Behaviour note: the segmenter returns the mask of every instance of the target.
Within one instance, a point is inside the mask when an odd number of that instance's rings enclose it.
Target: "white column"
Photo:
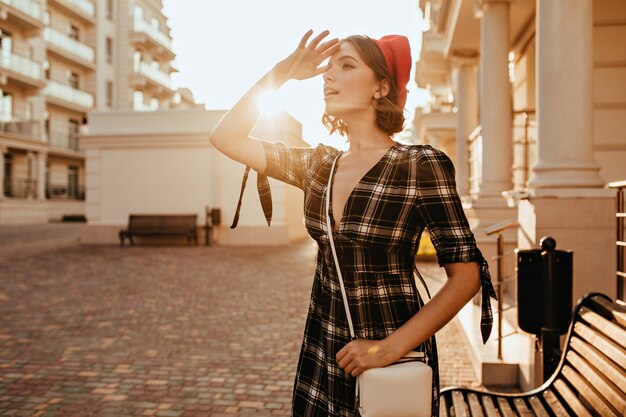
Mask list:
[[[494,200],[498,203],[505,203],[500,192],[512,189],[512,104],[508,65],[509,43],[509,0],[482,0],[481,5],[481,42],[480,69],[481,73],[480,92],[480,118],[482,129],[482,180],[479,185],[478,200]]]
[[[45,200],[46,198],[45,192],[46,186],[46,174],[47,152],[38,152],[37,157],[37,188],[36,192],[38,200]]]
[[[535,176],[529,183],[530,188],[578,188],[601,187],[605,184],[599,175],[600,166],[594,160],[593,145],[593,0],[577,0],[574,6],[570,0],[538,0],[537,5],[537,121],[538,129],[537,152],[537,164],[532,167]]]
[[[6,199],[5,194],[5,173],[4,169],[5,169],[4,155],[7,153],[8,149],[6,146],[0,146],[0,200]]]
[[[477,105],[478,101],[477,58],[455,57],[452,60],[452,77],[457,114],[456,140],[456,180],[458,193],[462,196],[469,194],[469,186],[468,182],[469,172],[468,149],[468,137],[478,124],[478,110]]]

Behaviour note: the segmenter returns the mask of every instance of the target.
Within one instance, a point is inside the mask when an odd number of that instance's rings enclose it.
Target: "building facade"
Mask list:
[[[476,329],[464,328],[475,349],[475,368],[483,383],[515,385],[530,389],[542,380],[534,337],[524,334],[516,326],[515,257],[511,250],[538,248],[541,237],[552,236],[557,240],[557,249],[574,251],[573,302],[588,291],[598,291],[616,297],[615,216],[615,190],[606,188],[608,183],[626,179],[626,64],[626,1],[615,0],[420,0],[420,7],[428,24],[416,72],[416,82],[431,93],[428,105],[416,113],[415,128],[420,141],[442,148],[455,161],[457,186],[480,248],[490,261],[495,281],[497,277],[496,234],[486,235],[488,230],[509,224],[516,226],[502,230],[505,252],[502,276],[504,306],[509,308],[503,312],[503,358],[495,358],[497,340],[493,337],[485,348],[476,337]]]
[[[85,211],[85,155],[78,142],[79,133],[88,124],[87,113],[97,111],[144,111],[198,107],[189,89],[177,89],[172,86],[171,74],[177,71],[172,62],[175,58],[166,17],[162,14],[162,1],[154,0],[0,0],[0,151],[2,162],[0,166],[0,224],[45,222],[59,219],[64,215],[83,215]]]

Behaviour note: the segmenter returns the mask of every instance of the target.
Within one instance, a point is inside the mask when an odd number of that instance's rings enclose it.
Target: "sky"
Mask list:
[[[420,50],[422,20],[417,0],[395,0],[388,2],[369,0],[318,0],[314,1],[282,0],[163,0],[164,10],[173,39],[173,49],[177,56],[173,64],[180,71],[172,75],[174,86],[189,88],[197,101],[210,110],[231,108],[248,89],[277,63],[292,53],[307,30],[314,29],[312,38],[327,28],[331,32],[325,39],[340,38],[353,34],[363,34],[376,38],[389,34],[402,34],[409,38],[414,62]],[[303,139],[313,146],[321,142],[345,149],[345,139],[335,136],[331,137],[321,123],[324,108],[322,75],[306,80],[290,80],[278,92],[279,106],[303,124]],[[413,81],[414,69],[413,65],[406,108],[410,114],[407,123],[412,120],[414,107],[424,103],[427,95]]]

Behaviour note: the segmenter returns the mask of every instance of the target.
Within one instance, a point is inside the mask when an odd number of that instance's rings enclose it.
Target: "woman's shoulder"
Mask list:
[[[428,144],[401,144],[397,147],[400,153],[406,157],[402,160],[415,163],[434,162],[440,161],[441,162],[446,162],[450,159],[445,152]]]

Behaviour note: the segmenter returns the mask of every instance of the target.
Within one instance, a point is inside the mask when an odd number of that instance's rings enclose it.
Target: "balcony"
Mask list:
[[[47,44],[49,50],[61,56],[71,60],[87,68],[95,70],[95,52],[93,48],[68,36],[68,35],[54,28],[47,27],[44,31],[44,38]]]
[[[25,87],[28,89],[38,89],[44,86],[45,82],[42,77],[42,69],[40,64],[28,58],[24,57],[5,51],[0,51],[0,75],[11,79],[17,82],[21,87]]]
[[[170,76],[162,71],[144,62],[140,62],[138,66],[135,67],[135,70],[131,80],[132,86],[142,88],[149,84],[161,94],[165,93],[174,94],[174,92]]]
[[[61,183],[47,184],[46,189],[46,198],[53,200],[85,200],[85,187],[74,184],[69,182],[67,183]]]
[[[41,122],[16,119],[12,119],[8,120],[0,121],[0,135],[15,135],[25,137],[29,139],[40,140],[42,128]]]
[[[94,98],[93,94],[73,88],[55,81],[49,81],[44,90],[47,101],[60,106],[81,112],[85,112],[93,108],[94,104]]]
[[[148,22],[144,20],[136,18],[134,19],[133,32],[131,35],[131,41],[140,44],[150,44],[154,47],[157,54],[170,60],[175,58],[175,54],[173,51],[172,42],[169,36],[153,26]]]
[[[78,134],[66,131],[56,130],[48,132],[47,136],[48,142],[52,150],[59,150],[65,153],[69,151],[73,153],[80,152]]]
[[[27,198],[35,198],[36,194],[37,186],[37,180],[33,179],[23,178],[17,178],[9,176],[8,175],[5,179],[4,188],[4,193],[6,197],[26,199]]]
[[[1,18],[15,24],[24,29],[24,33],[28,37],[36,35],[46,26],[42,20],[42,11],[39,3],[31,0],[0,0],[0,18]]]
[[[87,23],[96,24],[96,10],[95,3],[90,0],[48,0],[48,4],[54,4],[61,8],[68,13],[72,14],[73,16],[82,20]]]

